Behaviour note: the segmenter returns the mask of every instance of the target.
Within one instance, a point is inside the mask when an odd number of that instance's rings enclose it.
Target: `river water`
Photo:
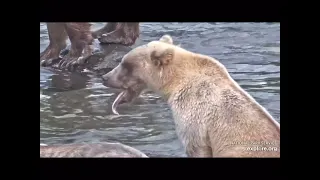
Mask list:
[[[170,110],[165,102],[158,96],[151,92],[144,94],[132,104],[121,105],[118,110],[121,116],[114,116],[111,111],[111,105],[119,91],[103,86],[100,78],[87,74],[62,72],[40,67],[40,142],[48,144],[65,144],[87,142],[120,142],[136,148],[153,157],[186,157],[185,152],[176,134]],[[175,44],[179,44],[184,48],[191,51],[211,56],[222,62],[227,68],[233,78],[250,94],[273,115],[276,120],[280,123],[280,23],[140,23],[141,35],[134,46],[141,45],[160,38],[164,33],[172,36]],[[45,23],[40,23],[40,52],[44,50],[49,43]],[[94,23],[93,28],[101,27],[103,23]]]

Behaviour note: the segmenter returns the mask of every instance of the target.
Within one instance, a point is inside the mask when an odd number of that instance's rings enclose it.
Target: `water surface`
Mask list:
[[[186,156],[182,146],[176,135],[171,113],[166,103],[158,96],[152,93],[144,94],[132,104],[123,105],[118,108],[119,113],[126,115],[116,116],[111,113],[111,105],[119,91],[104,87],[100,79],[89,74],[80,74],[54,71],[49,69],[40,68],[40,142],[48,144],[63,144],[85,142],[120,142],[136,148],[150,156],[167,157]],[[227,68],[233,78],[280,122],[280,23],[141,23],[141,36],[134,46],[141,45],[160,38],[164,33],[172,36],[175,44],[179,44],[184,48],[191,51],[208,55],[220,60]],[[49,42],[45,24],[40,23],[40,53],[45,49]],[[103,23],[95,23],[94,28],[102,27]]]

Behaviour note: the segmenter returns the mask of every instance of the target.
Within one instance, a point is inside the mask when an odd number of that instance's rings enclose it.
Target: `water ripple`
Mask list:
[[[111,111],[111,105],[120,90],[104,87],[100,78],[95,78],[88,75],[81,75],[62,72],[54,72],[48,69],[40,68],[40,142],[48,144],[59,144],[89,142],[121,142],[139,149],[148,155],[165,157],[180,156],[185,156],[184,150],[176,134],[171,112],[167,104],[158,96],[151,92],[145,93],[130,104],[121,105],[118,109],[120,116],[113,115]],[[175,44],[179,44],[184,48],[191,51],[208,55],[214,57],[226,66],[232,77],[262,105],[280,122],[280,24],[274,23],[209,23],[141,23],[141,35],[135,46],[159,39],[163,34],[168,34],[173,37]],[[44,50],[49,42],[45,24],[40,23],[40,51]],[[100,28],[103,23],[93,23],[93,28]]]

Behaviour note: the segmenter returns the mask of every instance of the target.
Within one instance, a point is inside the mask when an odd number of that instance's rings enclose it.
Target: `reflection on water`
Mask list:
[[[119,116],[112,115],[111,105],[119,91],[103,86],[100,79],[90,74],[81,74],[61,72],[40,68],[40,143],[59,144],[85,142],[120,142],[136,148],[151,156],[160,156],[164,157],[177,156],[185,156],[183,148],[176,135],[170,110],[164,101],[156,95],[150,92],[143,95],[133,103],[120,106],[118,110],[123,115]],[[141,35],[135,46],[141,45],[160,38],[164,33],[172,36],[175,44],[179,44],[186,49],[214,57],[222,62],[230,72],[232,77],[280,122],[280,24],[276,23],[141,23]],[[40,53],[49,43],[45,24],[40,24]],[[102,27],[102,23],[95,23],[94,28]]]

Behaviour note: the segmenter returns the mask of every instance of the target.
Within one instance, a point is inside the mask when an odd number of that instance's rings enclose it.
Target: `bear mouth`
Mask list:
[[[114,101],[112,105],[112,112],[117,115],[119,115],[118,110],[117,112],[117,107],[122,104],[126,103],[130,103],[131,102],[135,99],[146,89],[146,85],[143,83],[138,83],[129,87],[123,88],[121,94],[120,92]]]
[[[119,95],[118,93],[118,95],[114,101],[112,105],[112,112],[117,115],[119,115],[118,110],[117,112],[117,107],[121,104],[128,102],[126,98],[126,96],[128,96],[129,91],[127,90],[122,91]]]

